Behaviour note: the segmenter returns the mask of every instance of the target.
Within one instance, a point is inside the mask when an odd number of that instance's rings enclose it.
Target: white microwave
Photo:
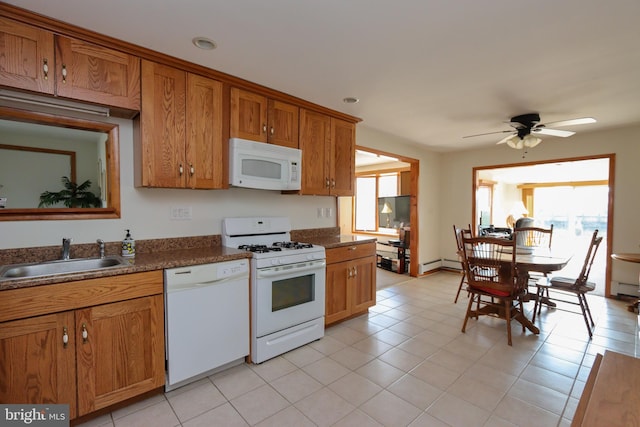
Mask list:
[[[232,137],[229,141],[229,181],[232,186],[248,188],[272,190],[301,190],[301,162],[302,154],[301,150],[272,144],[257,142]]]

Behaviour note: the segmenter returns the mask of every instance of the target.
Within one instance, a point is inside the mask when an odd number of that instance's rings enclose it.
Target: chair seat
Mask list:
[[[551,286],[554,287],[570,291],[587,292],[593,291],[597,285],[593,282],[588,281],[583,285],[575,289],[576,278],[560,277],[553,277],[550,281]]]
[[[482,287],[477,287],[475,288],[479,290],[486,294],[498,297],[506,297],[510,296],[510,293],[506,291],[502,291],[497,289]]]

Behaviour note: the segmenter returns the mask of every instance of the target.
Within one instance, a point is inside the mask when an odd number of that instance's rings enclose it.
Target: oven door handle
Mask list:
[[[257,278],[265,278],[269,277],[280,276],[284,273],[290,274],[291,273],[296,273],[309,271],[313,270],[317,270],[326,266],[326,261],[316,261],[308,263],[301,267],[288,268],[285,266],[271,267],[257,270]]]

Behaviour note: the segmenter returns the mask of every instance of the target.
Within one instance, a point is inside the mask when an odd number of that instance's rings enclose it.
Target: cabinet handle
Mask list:
[[[195,170],[192,163],[191,165],[190,163],[190,175],[193,176],[195,172]]]
[[[66,83],[67,73],[66,65],[64,64],[62,64],[62,82],[65,83]]]
[[[84,322],[82,325],[82,335],[83,343],[86,343],[88,339],[88,332],[86,328],[86,324]]]
[[[350,267],[347,272],[348,274],[347,273],[347,278],[351,278],[352,276],[352,270]]]
[[[43,75],[45,80],[49,79],[48,78],[48,70],[49,72],[48,65],[48,61],[45,57],[45,59],[43,59]]]
[[[357,247],[355,246],[351,247],[347,250],[353,251],[357,249]]]
[[[355,267],[353,267],[353,276],[351,277],[357,277],[357,268]]]
[[[265,133],[266,135],[267,131],[267,125],[265,124],[263,124],[263,129],[262,127],[263,133]]]
[[[183,174],[183,166],[180,162],[179,167],[179,175],[182,176]]]
[[[63,347],[66,348],[69,340],[67,327],[63,327],[63,336],[62,334]]]
[[[325,182],[326,188],[330,188],[330,181],[328,177],[327,177]]]
[[[270,127],[270,133],[272,137],[274,134],[274,127],[272,127],[274,126]]]
[[[335,179],[332,178],[331,181],[331,187],[334,188],[336,187],[336,183]]]

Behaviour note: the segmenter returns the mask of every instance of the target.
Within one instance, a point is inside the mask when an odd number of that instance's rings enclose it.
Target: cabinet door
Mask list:
[[[331,118],[331,151],[329,164],[331,181],[331,194],[337,196],[353,196],[355,183],[355,124],[333,118]]]
[[[50,94],[54,94],[55,69],[54,52],[54,36],[50,32],[16,22],[10,19],[0,17],[0,68],[0,85]]]
[[[301,193],[312,195],[325,195],[329,194],[329,189],[330,179],[329,174],[330,142],[330,117],[325,115],[302,109],[300,111],[300,149],[302,149],[302,186]]]
[[[269,100],[268,103],[268,142],[274,144],[292,148],[299,148],[299,107],[294,105],[274,100]]]
[[[87,308],[76,311],[76,326],[78,393],[78,414],[83,415],[154,389],[164,385],[164,338],[163,299],[162,295],[152,296]],[[82,337],[86,330],[86,338]]]
[[[267,98],[263,96],[237,88],[231,88],[231,106],[230,129],[230,136],[240,138],[261,142],[267,142],[267,111],[268,107]]]
[[[351,294],[350,290],[351,274],[350,263],[346,261],[327,265],[326,270],[325,308],[325,324],[327,325],[351,316]]]
[[[187,74],[186,129],[186,164],[187,184],[188,188],[209,189],[225,188],[229,176],[226,172],[228,146],[223,139],[222,123],[223,119],[222,90],[222,83],[217,81],[192,74]]]
[[[351,287],[352,295],[352,301],[353,313],[364,312],[368,308],[376,304],[376,266],[375,257],[367,257],[352,261],[352,266],[354,270]]]
[[[135,149],[139,151],[136,161],[141,169],[137,185],[152,187],[178,188],[185,187],[186,178],[185,145],[185,120],[186,72],[148,61],[142,61],[142,91],[143,95],[139,134],[140,145]]]
[[[47,315],[7,322],[0,324],[0,403],[31,403],[35,404],[64,403],[70,405],[70,417],[76,417],[76,394],[74,318],[73,312],[65,312],[57,314]],[[63,341],[65,334],[68,338],[67,345]]]
[[[60,96],[139,111],[140,109],[140,58],[68,37],[56,36],[56,93]]]

